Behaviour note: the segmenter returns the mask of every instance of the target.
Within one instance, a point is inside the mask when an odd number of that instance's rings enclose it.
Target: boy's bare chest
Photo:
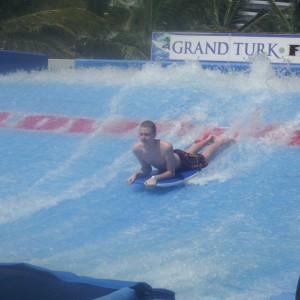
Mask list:
[[[165,166],[166,162],[161,150],[160,149],[156,149],[151,151],[147,151],[146,148],[143,152],[143,159],[149,164],[153,166],[158,168],[163,167]]]

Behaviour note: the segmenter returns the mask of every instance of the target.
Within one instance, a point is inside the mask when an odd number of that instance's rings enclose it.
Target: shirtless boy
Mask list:
[[[213,136],[208,137],[208,139],[202,142],[193,144],[186,152],[178,149],[173,150],[173,146],[170,142],[158,139],[156,139],[156,124],[148,120],[141,123],[139,127],[139,135],[140,141],[134,145],[132,150],[139,161],[141,165],[141,169],[135,172],[128,177],[127,181],[130,185],[139,175],[146,175],[150,173],[152,169],[152,166],[159,170],[164,171],[161,174],[153,176],[144,182],[145,186],[150,187],[156,185],[157,181],[175,176],[175,170],[188,170],[199,169],[206,167],[212,156],[221,146],[232,141],[232,139],[226,138],[216,138]],[[201,154],[197,154],[203,147],[206,147]]]

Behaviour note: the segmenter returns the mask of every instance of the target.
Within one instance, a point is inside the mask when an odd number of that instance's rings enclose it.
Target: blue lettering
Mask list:
[[[257,46],[257,53],[260,54],[264,53],[264,46],[266,46],[262,43],[258,43]]]
[[[213,47],[208,43],[206,43],[206,54],[208,54],[208,50],[212,50],[211,51],[214,55],[216,51],[216,42],[213,43]]]
[[[184,53],[187,54],[187,52],[192,53],[190,54],[194,54],[191,49],[192,43],[190,42],[185,42],[185,49]]]
[[[224,55],[228,53],[229,49],[228,43],[224,42],[209,42],[201,44],[201,42],[194,44],[189,41],[175,41],[172,46],[172,51],[177,54],[193,54],[191,55],[200,54],[211,54]],[[235,55],[239,56],[242,55],[252,56],[256,54],[260,54],[265,53],[269,56],[272,56],[280,59],[280,57],[276,51],[277,43],[270,43],[266,44],[262,43],[249,43],[235,42],[233,45],[235,49]],[[290,45],[289,55],[294,56],[296,55],[296,52],[299,52],[300,45]]]
[[[273,48],[277,46],[279,44],[273,44],[273,47],[272,44],[269,44],[269,47],[268,56],[272,56],[272,52],[276,58],[280,59],[280,58],[273,49]]]
[[[240,46],[244,43],[235,43],[233,44],[237,46],[237,48],[236,55],[240,55]]]
[[[182,46],[183,42],[179,41],[175,42],[172,46],[172,49],[175,53],[180,54],[182,53],[183,48]],[[177,45],[178,43],[178,47],[177,49]]]
[[[185,41],[177,41],[173,43],[172,47],[172,51],[177,54],[194,54],[192,55],[199,54],[215,54],[222,55],[227,54],[229,50],[229,46],[227,43],[223,42],[203,43],[199,42],[196,44],[191,43],[193,42]]]
[[[228,53],[229,47],[229,45],[228,44],[224,42],[217,43],[219,44],[218,50],[218,54],[223,55],[227,53]],[[222,47],[222,45],[224,46],[226,47]]]
[[[250,49],[248,49],[249,43],[245,43],[245,51],[246,55],[251,56],[253,56],[255,53],[255,43],[252,43],[252,50],[250,54]]]
[[[275,48],[278,44],[274,44],[270,43],[266,45],[267,44],[259,43],[234,43],[234,44],[236,47],[236,55],[241,55],[245,54],[248,56],[252,56],[255,54],[260,54],[265,53],[269,56],[275,56],[276,58],[280,58],[275,51],[274,47]],[[268,50],[264,49],[267,48]]]
[[[198,42],[194,52],[195,54],[198,50],[202,55],[203,53],[201,46],[201,44],[202,43]]]

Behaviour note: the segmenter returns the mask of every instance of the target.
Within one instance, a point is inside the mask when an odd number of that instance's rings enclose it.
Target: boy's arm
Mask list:
[[[166,165],[167,169],[166,171],[158,175],[153,176],[145,182],[145,185],[150,186],[156,185],[157,181],[173,177],[175,176],[175,165],[176,163],[172,145],[168,146],[170,147],[167,147],[165,154]]]
[[[127,180],[128,184],[134,183],[133,182],[138,176],[145,175],[149,174],[152,170],[152,169],[151,165],[150,165],[140,158],[134,150],[133,152],[139,161],[141,165],[141,169],[135,172],[129,176]]]

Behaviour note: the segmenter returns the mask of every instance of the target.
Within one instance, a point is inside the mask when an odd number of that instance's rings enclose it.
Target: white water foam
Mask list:
[[[26,261],[47,267],[72,271],[90,276],[145,281],[154,286],[161,286],[175,290],[179,300],[196,299],[200,294],[202,299],[219,299],[226,294],[226,299],[267,299],[274,295],[293,290],[292,282],[297,276],[294,262],[298,261],[296,237],[299,211],[296,200],[284,189],[289,183],[286,175],[297,176],[297,169],[283,176],[266,173],[267,178],[260,178],[268,188],[261,191],[255,178],[248,178],[247,174],[263,165],[285,142],[274,143],[274,136],[251,137],[268,123],[280,123],[288,131],[299,127],[299,106],[295,105],[300,88],[300,79],[295,77],[276,77],[268,62],[258,61],[250,73],[227,73],[199,69],[194,63],[183,66],[173,66],[163,69],[158,66],[146,66],[141,70],[118,70],[111,68],[96,70],[47,71],[40,73],[18,73],[0,78],[1,83],[55,83],[70,87],[90,88],[94,91],[83,99],[73,93],[68,106],[90,118],[84,109],[92,104],[93,117],[109,121],[123,119],[138,121],[148,118],[163,122],[170,120],[174,121],[174,127],[162,134],[162,138],[169,139],[180,148],[185,148],[202,132],[204,127],[229,127],[228,135],[239,131],[237,143],[225,148],[195,180],[190,188],[161,192],[139,190],[120,187],[109,190],[110,194],[104,193],[113,179],[139,166],[130,152],[130,143],[135,141],[133,131],[127,136],[115,137],[122,151],[112,149],[108,161],[98,168],[93,168],[80,176],[76,176],[61,188],[55,189],[74,170],[80,173],[79,163],[90,151],[101,152],[102,148],[112,146],[98,143],[95,150],[89,147],[99,136],[89,136],[83,139],[80,144],[60,166],[45,168],[45,173],[32,184],[24,179],[22,192],[1,199],[0,217],[5,239],[1,256],[2,260]],[[11,109],[10,102],[14,102],[21,112],[27,110],[25,98],[18,100],[14,93],[0,94],[0,103],[3,109]],[[97,94],[99,86],[114,89],[107,105],[101,106],[103,99]],[[65,94],[55,102],[57,95],[54,88],[50,97],[39,95],[39,102],[48,101],[56,106],[65,100]],[[176,134],[182,122],[192,123],[196,127],[183,136]],[[237,184],[238,179],[246,182],[238,187],[246,190],[247,195],[235,194],[235,187],[228,191],[230,184]],[[72,200],[81,198],[87,203],[85,210],[75,209]],[[48,209],[56,206],[58,210],[49,215],[49,220],[42,220]],[[87,197],[90,191],[96,191],[97,199]],[[107,200],[105,207],[90,204]],[[3,175],[0,180],[9,182],[14,178]],[[61,220],[56,218],[60,210],[66,211]],[[254,193],[246,189],[251,183],[256,189]],[[205,198],[204,191],[209,195],[216,194],[216,198]],[[290,187],[297,196],[297,185]],[[270,204],[266,210],[262,207],[267,200]],[[73,216],[68,215],[68,210],[78,212]],[[283,185],[281,189],[274,186],[279,183]],[[44,232],[33,227],[44,227]],[[295,213],[286,213],[291,207]],[[283,135],[280,127],[276,134]],[[23,225],[28,230],[19,231]],[[95,92],[95,99],[88,99]],[[38,159],[29,166],[36,166]],[[59,205],[69,201],[71,205]],[[27,155],[20,150],[19,155]]]

